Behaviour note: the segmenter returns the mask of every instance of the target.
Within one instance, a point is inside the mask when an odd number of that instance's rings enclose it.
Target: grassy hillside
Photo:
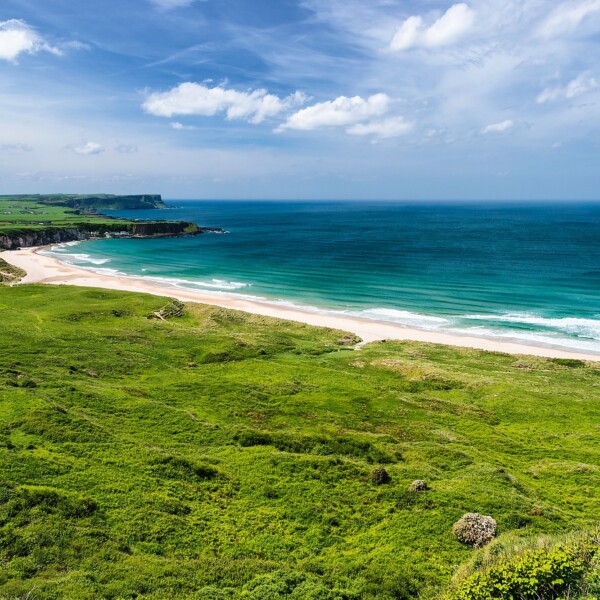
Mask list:
[[[166,320],[148,317],[168,304],[166,299],[118,292],[62,287],[0,287],[0,598],[295,599],[395,599],[436,596],[446,589],[459,566],[472,560],[476,552],[458,542],[451,533],[453,523],[466,512],[479,512],[496,518],[501,539],[562,532],[594,526],[600,513],[600,365],[572,361],[526,358],[416,343],[379,343],[355,351],[338,343],[345,334],[208,307],[188,305],[182,317],[176,305],[161,313]],[[375,465],[385,465],[391,481],[377,486],[370,478]],[[407,491],[413,479],[425,479],[431,489],[418,493]]]

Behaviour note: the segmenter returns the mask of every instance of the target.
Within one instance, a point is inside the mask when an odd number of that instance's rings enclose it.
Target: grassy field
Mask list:
[[[41,202],[33,198],[28,200],[24,198],[0,197],[0,235],[4,233],[11,234],[16,231],[39,230],[45,229],[49,226],[56,227],[65,227],[76,226],[84,222],[92,222],[96,224],[117,223],[125,223],[129,221],[109,219],[100,215],[87,215],[83,216],[70,208]]]
[[[179,318],[177,305],[163,312],[167,320],[148,317],[168,304],[164,298],[100,290],[63,287],[0,287],[0,598],[79,599],[310,599],[314,600],[434,598],[443,593],[455,572],[479,553],[457,541],[451,527],[465,512],[479,512],[496,518],[501,541],[594,527],[600,514],[600,364],[521,357],[416,343],[376,343],[356,351],[339,344],[343,333],[191,304]],[[390,481],[378,486],[370,478],[376,465],[385,465]],[[409,492],[410,483],[419,478],[428,482],[429,491]]]

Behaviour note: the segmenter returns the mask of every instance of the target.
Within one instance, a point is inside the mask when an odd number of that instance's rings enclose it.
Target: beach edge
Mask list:
[[[2,252],[1,257],[10,264],[24,270],[27,274],[18,285],[33,284],[71,285],[81,287],[99,288],[148,294],[176,298],[182,301],[211,305],[234,310],[322,327],[350,332],[358,336],[366,343],[388,340],[414,341],[516,355],[571,359],[600,362],[600,355],[554,348],[452,333],[423,330],[392,323],[359,318],[315,313],[296,307],[283,306],[260,301],[221,295],[213,293],[171,287],[139,277],[102,274],[62,263],[56,258],[38,253],[49,247],[43,246]]]

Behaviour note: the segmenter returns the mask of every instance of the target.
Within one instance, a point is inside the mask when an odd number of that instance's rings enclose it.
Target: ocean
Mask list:
[[[227,235],[208,234],[177,239],[107,239],[57,247],[51,253],[68,263],[106,273],[140,276],[181,287],[304,307],[312,310],[393,322],[428,330],[436,330],[600,353],[600,204],[566,203],[529,204],[489,203],[426,204],[385,202],[172,201],[169,210],[109,212],[115,216],[144,219],[186,220],[230,231]]]

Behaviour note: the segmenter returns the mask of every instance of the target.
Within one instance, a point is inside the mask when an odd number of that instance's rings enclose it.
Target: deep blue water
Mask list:
[[[445,204],[431,205],[382,202],[241,202],[191,201],[170,203],[178,207],[168,211],[131,211],[112,213],[130,218],[191,220],[202,225],[227,228],[229,235],[208,234],[190,238],[143,240],[102,240],[59,248],[57,252],[70,263],[97,269],[112,269],[126,274],[165,278],[186,287],[255,296],[328,310],[339,311],[431,329],[446,329],[600,352],[600,204],[554,204],[521,206],[504,204]]]

